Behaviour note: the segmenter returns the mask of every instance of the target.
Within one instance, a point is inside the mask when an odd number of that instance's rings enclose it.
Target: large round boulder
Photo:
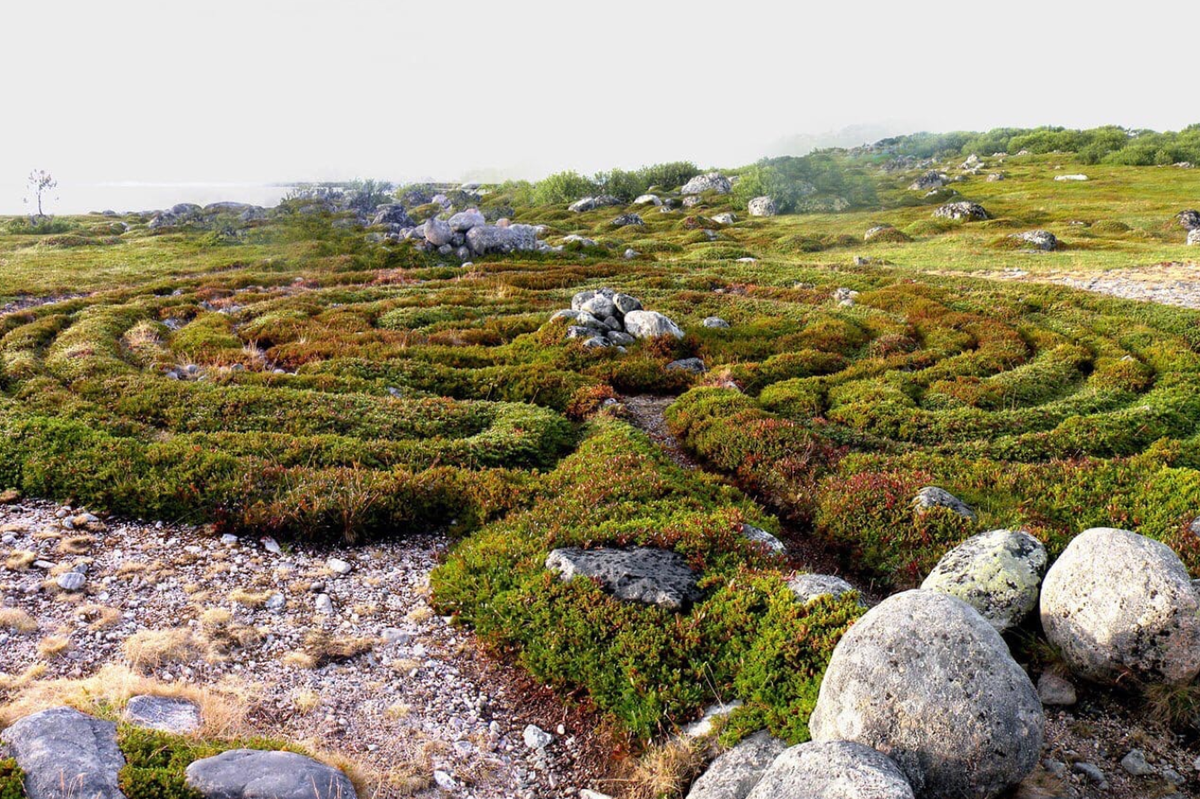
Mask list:
[[[696,176],[691,179],[680,189],[680,193],[685,196],[690,195],[696,195],[711,191],[721,194],[729,194],[732,188],[731,180],[719,173],[713,172]]]
[[[1000,529],[973,536],[943,556],[920,587],[956,597],[968,603],[999,631],[1003,632],[1017,625],[1035,609],[1038,603],[1039,589],[1047,561],[1046,549],[1038,540],[1026,532]]]
[[[750,216],[761,217],[774,217],[777,213],[777,207],[773,199],[768,196],[760,196],[750,200],[747,205],[747,211]]]
[[[912,799],[914,794],[905,776],[893,761],[883,754],[869,747],[853,742],[835,741],[820,743],[810,742],[790,748],[777,757],[748,795],[747,799]]]
[[[661,336],[671,336],[678,339],[683,338],[684,333],[672,320],[660,313],[652,311],[637,310],[625,314],[624,321],[626,332],[635,337],[641,339],[655,338]]]
[[[896,594],[866,613],[835,646],[809,725],[815,741],[852,741],[877,749],[896,762],[917,794],[925,799],[990,799],[1022,781],[1037,765],[1043,740],[1044,715],[1031,679],[1013,659],[999,633],[976,611],[962,600],[935,592],[916,590]]]
[[[1109,528],[1093,528],[1082,533],[1073,540],[1050,569],[1043,584],[1040,611],[1044,632],[1076,674],[1097,682],[1114,682],[1129,674],[1143,680],[1183,684],[1191,681],[1200,671],[1200,607],[1187,570],[1169,546],[1129,531]]]

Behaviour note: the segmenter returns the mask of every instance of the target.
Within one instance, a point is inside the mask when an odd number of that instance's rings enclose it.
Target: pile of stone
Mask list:
[[[404,228],[393,234],[394,238],[413,241],[416,246],[426,251],[456,257],[463,262],[473,257],[522,251],[547,251],[561,249],[553,247],[537,238],[546,229],[541,226],[515,224],[503,219],[490,225],[478,209],[472,208],[452,215],[446,221],[436,217],[426,220],[422,225]]]
[[[681,328],[663,314],[644,310],[640,300],[607,287],[596,290],[578,292],[572,299],[571,308],[558,311],[552,315],[550,321],[564,320],[567,324],[566,339],[583,339],[583,345],[589,349],[596,348],[616,347],[623,353],[625,347],[637,340],[668,336],[680,339],[684,334]]]
[[[149,213],[150,219],[146,226],[152,230],[165,229],[187,225],[204,227],[213,224],[218,217],[233,217],[243,223],[264,219],[268,216],[267,209],[259,206],[235,202],[217,202],[202,206],[191,203],[183,203],[177,204],[168,209]]]

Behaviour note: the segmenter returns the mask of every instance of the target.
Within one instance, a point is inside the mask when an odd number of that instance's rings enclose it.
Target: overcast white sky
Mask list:
[[[1002,125],[1124,125],[1172,130],[1200,120],[1200,107],[1189,88],[1195,69],[1194,31],[1178,2],[1147,0],[1111,13],[1099,2],[1007,0],[1003,3],[907,2],[670,2],[607,0],[603,3],[344,0],[105,0],[13,0],[0,9],[0,64],[5,96],[0,129],[0,213],[19,211],[24,177],[34,167],[50,169],[60,180],[61,210],[76,210],[84,185],[115,182],[236,183],[377,177],[398,181],[428,177],[452,179],[490,168],[529,178],[566,167],[587,171],[685,158],[706,165],[735,165],[756,159],[782,138],[869,123],[891,129],[982,129]]]

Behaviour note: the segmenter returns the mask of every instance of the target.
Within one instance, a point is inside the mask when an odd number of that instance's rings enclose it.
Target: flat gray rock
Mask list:
[[[772,763],[753,790],[746,799],[913,799],[914,794],[902,771],[888,757],[876,750],[858,743],[837,741],[821,743],[809,742],[786,750]]]
[[[687,795],[687,799],[745,799],[752,789],[759,783],[768,767],[787,748],[785,743],[772,737],[765,731],[760,731],[748,737],[716,758],[704,773],[695,782]]]
[[[922,584],[921,589],[937,591],[963,600],[973,607],[1001,633],[1018,625],[1037,607],[1040,587],[1047,561],[1047,554],[1043,545],[1027,532],[1000,529],[973,536],[945,554]]]
[[[786,554],[786,547],[778,538],[767,531],[747,523],[741,524],[741,531],[743,536],[753,542],[762,545],[772,552],[780,554]]]
[[[343,772],[301,755],[289,752],[237,749],[197,761],[188,766],[185,773],[187,786],[197,791],[207,799],[356,799],[354,787]]]
[[[913,501],[913,507],[919,511],[939,507],[944,507],[961,516],[968,519],[976,519],[976,514],[968,505],[944,489],[936,486],[926,486],[919,491]]]
[[[998,632],[967,602],[935,592],[917,590],[896,594],[866,613],[835,646],[809,725],[815,741],[854,741],[886,753],[904,772],[915,793],[925,799],[991,799],[1025,779],[1038,764],[1043,741],[1044,715],[1036,690]]]
[[[1200,674],[1200,603],[1187,570],[1168,546],[1130,531],[1108,528],[1092,528],[1075,537],[1051,567],[1043,583],[1040,607],[1042,624],[1048,639],[1057,647],[1074,673],[1096,682],[1116,682],[1132,674],[1143,681],[1185,684]]]
[[[685,609],[703,596],[697,585],[697,576],[678,553],[660,549],[637,547],[629,549],[606,549],[586,550],[575,548],[563,548],[552,551],[546,559],[546,568],[559,573],[563,582],[581,576],[597,580],[605,591],[624,601],[639,602],[673,610]]]
[[[118,785],[118,773],[126,762],[116,743],[116,724],[91,717],[72,708],[60,707],[39,712],[22,718],[0,734],[0,739],[9,746],[13,756],[25,774],[25,789],[28,799],[124,799]]]
[[[130,698],[125,711],[125,721],[136,726],[179,734],[190,733],[200,728],[202,722],[200,708],[193,702],[182,698],[147,695],[141,695]]]
[[[792,577],[787,584],[789,588],[801,602],[808,603],[822,596],[830,596],[837,597],[856,590],[851,584],[839,577],[832,575],[810,574],[799,574]],[[860,598],[859,605],[865,606]]]

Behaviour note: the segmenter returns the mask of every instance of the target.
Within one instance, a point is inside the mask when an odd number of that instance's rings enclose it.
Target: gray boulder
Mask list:
[[[569,325],[577,325],[602,331],[605,327],[602,322],[586,311],[576,310],[564,309],[554,313],[551,317],[550,321],[564,320]]]
[[[598,295],[612,299],[617,295],[613,289],[605,287],[597,290],[586,290],[578,292],[572,297],[571,308],[575,310],[581,310],[586,303]]]
[[[801,603],[808,603],[822,596],[828,596],[839,597],[847,593],[857,591],[852,585],[843,579],[833,575],[811,574],[796,574],[789,580],[788,587]],[[860,598],[859,605],[866,606]]]
[[[641,216],[635,213],[626,213],[618,216],[612,220],[610,224],[615,227],[636,226],[643,226],[644,222]]]
[[[768,196],[761,196],[752,199],[748,202],[747,211],[750,216],[759,217],[772,217],[777,215],[777,208],[773,199]]]
[[[236,749],[193,762],[185,771],[185,784],[208,799],[356,799],[353,785],[343,772],[307,757],[289,752]]]
[[[125,721],[136,726],[179,734],[189,733],[201,728],[201,709],[193,702],[182,698],[147,695],[138,695],[130,699],[125,710]]]
[[[704,328],[712,328],[725,329],[730,327],[729,323],[717,316],[713,316],[707,317],[701,322]]]
[[[642,303],[635,298],[629,295],[621,293],[615,293],[612,297],[614,304],[620,313],[624,315],[635,311],[639,311],[643,309]]]
[[[743,523],[740,528],[743,536],[749,540],[765,547],[769,550],[776,553],[782,554],[786,553],[786,547],[778,538],[767,531],[747,523]]]
[[[694,177],[690,180],[680,189],[680,193],[685,196],[690,195],[696,195],[711,191],[720,194],[729,194],[732,188],[730,180],[720,173],[712,172]]]
[[[914,191],[931,191],[942,187],[948,183],[948,176],[935,170],[929,170],[916,179],[908,188]]]
[[[707,371],[705,364],[701,359],[693,357],[673,361],[667,364],[666,369],[674,371],[684,371],[696,374],[701,374]]]
[[[730,212],[718,213],[712,217],[713,221],[723,225],[730,225],[736,223],[737,219],[736,215]]]
[[[785,743],[772,737],[765,731],[760,731],[748,737],[716,758],[704,773],[693,784],[686,799],[744,799],[759,782],[771,763],[788,748]]]
[[[652,311],[635,310],[625,314],[624,321],[626,332],[638,339],[646,339],[661,336],[672,336],[678,339],[683,338],[684,333],[672,320],[660,313]]]
[[[595,210],[599,208],[617,206],[622,204],[621,200],[617,197],[606,195],[598,195],[600,196],[586,197],[581,199],[568,206],[568,210],[579,213]]]
[[[487,224],[471,227],[466,233],[467,245],[475,255],[500,254],[537,249],[537,231],[533,226],[514,224],[504,228]]]
[[[483,214],[476,209],[472,208],[455,214],[449,218],[448,223],[454,232],[464,233],[474,227],[487,224]]]
[[[1200,671],[1200,607],[1187,570],[1168,546],[1126,530],[1093,527],[1075,538],[1051,567],[1043,583],[1040,608],[1042,625],[1050,642],[1059,648],[1065,661],[1076,674],[1096,682],[1116,682],[1131,674],[1141,680],[1177,684],[1189,683]]]
[[[1183,210],[1175,216],[1180,225],[1189,231],[1197,229],[1200,229],[1200,211],[1193,209]],[[173,207],[171,213],[177,213]]]
[[[997,631],[966,602],[935,592],[915,590],[896,594],[865,614],[842,638],[833,652],[809,726],[815,741],[851,741],[870,746],[891,757],[904,772],[915,793],[926,799],[990,799],[1022,781],[1037,766],[1043,741],[1044,716],[1035,688]]]
[[[934,486],[930,486],[920,489],[913,501],[913,507],[919,512],[936,507],[944,507],[967,519],[976,519],[976,514],[968,505],[944,489]]]
[[[637,197],[633,202],[634,205],[645,205],[650,204],[656,206],[663,206],[663,201],[657,195],[651,194],[645,194]]]
[[[1192,246],[1200,245],[1200,228],[1189,230],[1187,237],[1187,245]]]
[[[914,799],[914,794],[903,772],[885,755],[868,746],[853,742],[836,741],[832,742],[810,742],[785,750],[769,767],[746,799]]]
[[[1046,251],[1052,251],[1057,249],[1059,245],[1057,238],[1053,233],[1045,230],[1033,230],[1012,234],[1010,237],[1016,240],[1031,244],[1034,248]]]
[[[118,773],[125,764],[125,759],[117,745],[115,723],[95,719],[72,708],[58,707],[24,717],[5,730],[0,736],[25,774],[25,794],[30,799],[123,799],[118,783]]]
[[[672,551],[643,547],[636,547],[628,549],[607,549],[586,550],[575,548],[562,548],[551,551],[545,562],[546,568],[558,573],[563,581],[569,581],[577,576],[584,576],[598,581],[603,589],[620,600],[654,605],[671,610],[684,610],[703,596],[697,585],[697,576],[688,566],[682,556]]]
[[[598,319],[604,319],[613,317],[617,314],[617,309],[610,296],[602,294],[597,294],[580,304],[580,309],[591,314]]]
[[[372,225],[392,225],[402,227],[413,227],[416,223],[408,214],[404,206],[399,204],[385,204],[376,209],[376,212],[372,220]]]
[[[966,201],[959,201],[942,205],[933,212],[933,217],[955,220],[987,220],[989,216],[985,209],[977,203]]]
[[[453,238],[454,231],[449,224],[442,220],[435,218],[429,218],[424,224],[424,237],[427,242],[435,246],[449,245]]]
[[[1047,562],[1047,551],[1038,540],[1026,532],[1000,529],[973,536],[944,555],[920,587],[924,590],[935,591],[959,598],[972,606],[999,631],[1003,632],[1020,624],[1037,606],[1040,586]]]

